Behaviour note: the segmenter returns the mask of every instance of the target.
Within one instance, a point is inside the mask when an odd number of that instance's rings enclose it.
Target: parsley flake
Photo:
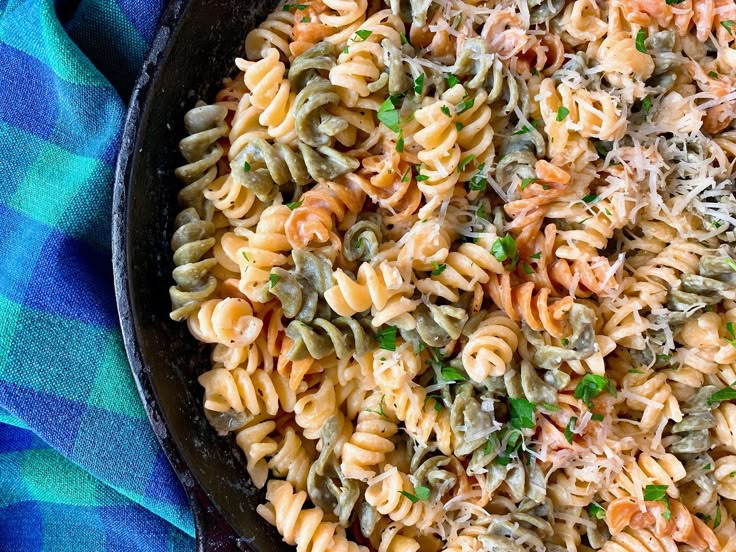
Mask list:
[[[456,112],[458,115],[463,113],[473,107],[475,98],[471,97],[459,103],[456,107]]]
[[[669,500],[668,496],[666,495],[667,485],[647,485],[644,490],[644,501],[660,501],[664,503],[665,509],[663,516],[666,521],[670,521],[671,515]]]
[[[569,421],[564,430],[564,435],[567,441],[572,445],[573,439],[573,428],[576,423],[578,419],[576,416],[572,416]]]
[[[650,97],[646,96],[642,99],[641,103],[641,107],[645,114],[648,114],[652,106],[652,101]]]
[[[533,429],[535,426],[535,419],[534,412],[535,404],[524,398],[509,398],[510,414],[509,424],[516,429],[524,429],[522,428]]]
[[[449,74],[446,78],[448,87],[451,88],[458,84],[459,84],[460,80],[453,74]]]
[[[448,117],[452,117],[449,107],[445,105],[443,105],[440,107],[440,111]]]
[[[367,409],[364,411],[374,413],[384,418],[389,419],[384,410],[384,403],[385,395],[382,395],[377,409],[375,410]]]
[[[377,332],[375,336],[378,343],[380,349],[391,351],[396,351],[396,344],[397,330],[396,326],[388,326]]]
[[[714,393],[709,397],[707,401],[708,405],[712,405],[719,402],[731,400],[736,399],[736,390],[731,387],[726,387]]]
[[[400,130],[399,133],[396,146],[396,151],[400,153],[404,152],[404,141],[403,130]]]
[[[474,160],[476,156],[472,154],[462,159],[458,165],[458,172],[462,172],[468,164],[469,164]]]
[[[523,190],[528,186],[533,183],[537,181],[537,177],[529,177],[531,178],[526,178],[522,179],[520,186],[520,189]]]
[[[569,113],[569,109],[563,106],[560,106],[557,111],[556,119],[557,123],[562,121],[566,118]]]
[[[400,130],[399,126],[400,122],[400,119],[398,107],[401,102],[401,98],[397,96],[389,96],[381,105],[377,114],[378,119],[388,128],[393,131],[398,133]]]
[[[354,33],[364,41],[372,34],[372,31],[366,30],[358,30]],[[352,40],[355,41],[355,39]]]
[[[607,378],[594,374],[586,374],[577,385],[574,392],[574,397],[582,400],[591,410],[593,406],[592,400],[605,390],[615,397],[616,393],[614,384]]]
[[[303,204],[303,200],[300,201],[287,203],[286,206],[292,211],[299,207]]]
[[[518,260],[518,251],[516,243],[513,237],[509,234],[508,234],[502,238],[497,238],[492,247],[491,252],[498,261],[502,262],[508,259],[512,260],[512,267],[515,267],[516,263]]]
[[[600,520],[605,519],[606,515],[605,509],[601,505],[596,502],[592,502],[587,506],[587,511],[590,518],[594,519],[598,519]]]
[[[281,277],[277,274],[275,273],[271,273],[270,272],[269,277],[270,288],[272,288],[279,282],[280,278]]]
[[[424,83],[425,75],[426,74],[422,73],[415,79],[414,84],[414,90],[417,95],[421,95],[423,91],[423,87]]]
[[[729,34],[733,36],[733,32],[732,28],[736,23],[732,20],[728,20],[724,21],[721,21],[720,24],[726,29]]]
[[[514,132],[513,135],[522,135],[530,132],[536,128],[537,122],[536,120],[531,120],[529,126],[525,126],[521,128],[521,129]]]
[[[442,274],[447,267],[447,265],[443,263],[441,264],[436,263],[438,262],[432,261],[431,263],[433,268],[432,273],[431,271],[432,276],[437,276],[441,274]]]
[[[637,33],[635,42],[636,50],[644,54],[648,54],[645,43],[646,36],[646,32],[644,29],[640,29]]]
[[[595,194],[589,194],[584,197],[583,197],[582,201],[586,203],[586,204],[590,204],[595,202],[599,200],[599,196]]]
[[[453,367],[447,365],[443,365],[441,369],[441,377],[443,381],[448,382],[453,382],[466,381],[467,378],[461,373]]]
[[[248,172],[251,170],[251,166],[250,165],[246,160],[243,165],[244,172]]]

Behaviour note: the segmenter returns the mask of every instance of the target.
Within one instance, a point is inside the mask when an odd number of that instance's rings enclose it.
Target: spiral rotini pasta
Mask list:
[[[218,434],[235,438],[248,479],[267,496],[258,512],[302,552],[481,552],[491,550],[521,552],[736,552],[736,115],[736,8],[731,0],[383,0],[306,0],[302,3],[283,3],[245,38],[244,51],[210,105],[198,101],[184,116],[178,216],[173,220],[172,320],[185,321],[191,335],[212,347],[211,366],[197,373],[206,418]]]

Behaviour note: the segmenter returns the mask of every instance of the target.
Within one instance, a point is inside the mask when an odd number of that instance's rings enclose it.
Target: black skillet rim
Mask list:
[[[112,258],[115,294],[123,342],[132,373],[145,410],[158,441],[182,485],[189,500],[196,530],[197,551],[253,550],[237,534],[230,523],[226,521],[227,513],[212,503],[200,485],[166,426],[142,352],[138,337],[137,327],[131,306],[132,300],[129,278],[128,245],[129,196],[130,182],[140,122],[149,108],[150,100],[149,94],[158,66],[171,48],[172,38],[189,4],[189,0],[171,0],[161,19],[159,27],[132,91],[125,118],[120,148],[115,168],[112,210]]]

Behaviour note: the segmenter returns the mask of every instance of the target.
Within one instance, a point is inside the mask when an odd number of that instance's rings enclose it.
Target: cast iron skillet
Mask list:
[[[212,100],[223,77],[232,71],[234,58],[242,53],[244,34],[272,10],[276,0],[172,0],[131,97],[116,172],[113,211],[113,259],[116,294],[125,347],[137,385],[156,435],[188,494],[194,512],[198,551],[251,550],[255,552],[289,551],[276,532],[254,510],[264,497],[248,480],[244,459],[232,440],[217,436],[203,416],[201,393],[195,377],[209,366],[208,352],[189,335],[185,324],[171,322],[168,313],[170,309],[168,292],[173,267],[170,240],[174,218],[178,211],[176,195],[182,184],[172,175],[176,166],[183,164],[177,143],[185,134],[182,116],[199,99]]]

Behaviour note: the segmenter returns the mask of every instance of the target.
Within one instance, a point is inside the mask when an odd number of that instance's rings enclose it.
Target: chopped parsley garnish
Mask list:
[[[570,341],[566,338],[562,338],[560,341],[563,346],[568,346],[569,342]]]
[[[604,418],[602,414],[597,413],[593,413],[591,417],[592,420],[595,421],[603,421]]]
[[[440,107],[440,111],[445,115],[448,117],[452,117],[449,107],[445,105],[444,105]]]
[[[401,182],[408,182],[411,178],[411,167],[408,167],[406,171],[402,177]]]
[[[513,237],[509,234],[508,234],[502,238],[497,238],[492,247],[491,252],[498,261],[502,262],[510,259],[512,263],[512,269],[515,267],[519,257],[517,246]]]
[[[429,498],[430,494],[430,489],[423,486],[419,486],[414,488],[414,494],[403,490],[397,491],[411,501],[412,503],[416,503],[420,500],[425,500]]]
[[[455,122],[455,125],[456,131],[460,132],[464,127],[463,123],[459,122]]]
[[[293,8],[297,10],[303,10],[309,7],[305,4],[287,4],[289,3],[283,5],[283,11],[289,11]]]
[[[270,288],[272,288],[278,283],[280,279],[280,275],[273,273],[269,273],[269,278]]]
[[[441,274],[442,274],[447,267],[447,265],[443,263],[441,264],[436,263],[438,262],[432,261],[431,263],[433,268],[431,273],[433,276],[437,276]]]
[[[572,445],[573,439],[573,428],[576,423],[578,419],[576,416],[572,416],[569,421],[564,430],[564,435],[567,441]]]
[[[586,374],[577,385],[574,392],[574,397],[582,400],[589,408],[593,408],[592,400],[605,390],[615,397],[616,393],[614,384],[607,378],[594,374]]]
[[[732,20],[728,20],[724,21],[721,21],[721,25],[726,29],[729,34],[733,36],[733,31],[732,29],[736,23]]]
[[[430,399],[434,399],[434,409],[436,412],[440,412],[442,408],[442,397],[438,395],[428,395],[425,397],[424,406],[429,400]]]
[[[557,123],[562,121],[566,118],[569,113],[569,109],[563,106],[560,106],[557,111],[556,119]]]
[[[559,411],[561,407],[545,402],[543,402],[538,405],[545,409],[552,412]]]
[[[471,97],[459,103],[456,107],[456,112],[457,114],[461,114],[473,107],[475,98]]]
[[[469,164],[474,160],[476,156],[472,154],[462,159],[458,165],[458,172],[462,172],[468,164]]]
[[[306,23],[310,21],[309,17],[305,16],[303,17],[302,17],[301,21],[302,23]]]
[[[404,33],[400,33],[401,43],[403,45],[409,44],[409,42],[407,38]],[[684,0],[679,0],[682,1]]]
[[[673,5],[678,4],[684,2],[684,0],[666,0],[666,4],[669,5]]]
[[[243,250],[242,255],[247,262],[249,262],[249,258],[246,252],[244,251]]]
[[[729,257],[725,257],[724,260],[724,261],[732,270],[736,271],[736,261],[733,259]]]
[[[597,152],[601,158],[605,159],[610,151],[606,147],[603,142],[596,142],[595,144],[595,148]]]
[[[587,510],[588,514],[591,519],[598,519],[600,520],[605,519],[606,515],[605,509],[601,505],[596,502],[592,502],[588,505]]]
[[[482,205],[479,205],[475,212],[475,216],[478,218],[482,219],[486,219],[487,214],[485,210],[484,204],[480,204]]]
[[[652,106],[652,101],[650,97],[646,96],[642,99],[641,103],[641,107],[645,114],[648,114]]]
[[[424,83],[425,75],[426,74],[422,73],[414,80],[414,90],[417,95],[421,95],[423,91],[423,87]]]
[[[538,179],[535,177],[529,177],[531,178],[526,178],[522,179],[520,186],[520,189],[523,190],[528,186],[536,181]]]
[[[537,121],[535,120],[531,120],[529,126],[525,126],[519,130],[515,131],[512,135],[522,135],[531,132],[536,127]]]
[[[535,404],[524,398],[509,398],[510,414],[509,424],[516,429],[524,429],[522,428],[533,429],[535,426],[535,417],[534,412]]]
[[[646,36],[646,32],[644,29],[640,29],[637,33],[635,42],[636,48],[639,52],[646,54],[648,53],[645,43]]]
[[[531,70],[531,74],[535,76],[538,76],[539,74],[539,72],[534,66]],[[685,0],[681,0],[683,1]]]
[[[541,259],[541,255],[542,255],[541,251],[539,251],[535,253],[529,258],[534,259],[538,260]]]
[[[656,359],[659,361],[666,361],[671,359],[673,355],[671,354],[656,354]]]
[[[485,191],[488,183],[486,177],[482,174],[485,169],[485,163],[483,163],[478,167],[478,171],[470,180],[468,185],[470,191]]]
[[[599,200],[599,196],[595,194],[589,194],[584,197],[583,197],[582,201],[586,203],[586,204],[590,204],[595,202]]]
[[[349,53],[349,46],[345,46],[343,50],[342,49],[342,53],[347,54]]]
[[[404,141],[403,130],[400,130],[399,133],[396,146],[396,151],[400,153],[404,152]]]
[[[446,78],[449,89],[453,87],[461,81],[453,74],[449,74]]]
[[[714,79],[716,79],[718,78],[718,74],[714,71],[710,71],[708,74],[708,76]]]
[[[396,344],[397,330],[396,326],[387,326],[376,333],[375,337],[378,342],[380,349],[391,351],[396,351]]]
[[[725,341],[735,347],[736,347],[736,334],[734,330],[734,326],[733,322],[727,322],[726,327],[726,329],[731,338],[724,338]]]
[[[243,165],[244,172],[248,172],[251,170],[251,166],[250,165],[246,160]]]
[[[401,98],[398,96],[389,96],[381,105],[377,114],[378,119],[388,128],[398,133],[400,130],[399,126],[400,122],[399,112],[398,108],[401,102]]]
[[[372,31],[366,30],[358,30],[354,33],[364,41],[372,34]],[[355,39],[352,40],[355,41]]]
[[[533,274],[534,272],[530,265],[526,263],[523,263],[523,269],[526,274],[529,275]]]
[[[466,381],[467,378],[461,373],[453,367],[446,365],[442,365],[441,370],[441,377],[443,381],[447,382],[451,382]]]
[[[502,441],[508,437],[506,447],[493,461],[495,464],[505,466],[509,464],[513,455],[517,454],[522,445],[523,441],[521,433],[518,429],[510,428],[506,425],[499,434],[499,441]]]
[[[299,207],[303,204],[303,200],[300,201],[287,203],[286,206],[292,211]]]
[[[667,485],[647,485],[644,490],[644,501],[660,501],[664,503],[665,509],[663,516],[666,521],[670,521],[671,517],[671,513],[669,499],[666,493]]]
[[[382,395],[377,409],[375,410],[367,409],[364,411],[374,413],[378,415],[387,419],[388,419],[388,417],[385,412],[384,409],[384,403],[385,395]]]
[[[736,390],[731,387],[727,387],[716,392],[708,398],[707,403],[710,405],[723,401],[726,401],[736,399]]]
[[[721,521],[721,512],[720,503],[717,504],[717,505],[715,517],[713,525],[713,529],[715,529],[720,525]]]
[[[417,171],[416,181],[419,182],[425,181],[429,179],[429,176],[420,174],[420,167],[416,165],[416,173]]]

